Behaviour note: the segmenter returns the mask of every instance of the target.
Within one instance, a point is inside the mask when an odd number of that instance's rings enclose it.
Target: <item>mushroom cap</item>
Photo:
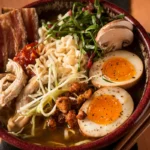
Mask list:
[[[126,28],[132,31],[133,30],[133,26],[130,22],[123,19],[117,19],[119,20],[115,20],[109,23],[102,27],[98,33],[99,36],[103,35],[102,34],[110,29],[115,28]]]
[[[133,38],[134,36],[132,31],[126,28],[113,28],[106,31],[106,32],[99,36],[100,35],[97,35],[96,40],[96,41],[101,49],[104,50],[104,54],[105,53],[116,50],[121,49],[123,47],[125,47],[131,44],[133,40]]]

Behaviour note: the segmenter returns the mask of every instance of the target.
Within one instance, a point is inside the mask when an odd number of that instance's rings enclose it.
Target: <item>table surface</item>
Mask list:
[[[132,15],[133,16],[143,25],[147,32],[150,32],[150,23],[149,19],[150,11],[150,0],[143,0],[145,1],[137,0],[131,0],[130,3],[131,1],[130,11]],[[19,8],[23,6],[28,3],[35,1],[36,0],[18,0],[20,1],[16,0],[0,0],[0,8],[2,7],[6,7]],[[138,141],[139,149],[140,150],[150,150],[150,143],[147,141],[149,141],[150,129],[150,127],[142,136]]]

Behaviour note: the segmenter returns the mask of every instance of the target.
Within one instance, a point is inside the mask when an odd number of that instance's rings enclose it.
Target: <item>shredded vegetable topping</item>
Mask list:
[[[37,80],[39,84],[39,89],[36,93],[29,95],[33,100],[29,103],[22,107],[18,111],[18,113],[22,113],[24,115],[28,115],[28,116],[36,114],[36,113],[41,114],[46,117],[50,116],[51,115],[55,112],[56,108],[54,104],[55,99],[62,93],[67,91],[68,90],[67,85],[74,81],[79,81],[79,82],[83,80],[83,78],[86,82],[88,78],[86,75],[86,70],[85,65],[87,62],[86,55],[82,55],[81,70],[82,71],[78,72],[78,63],[77,65],[78,60],[81,56],[80,57],[81,53],[77,48],[77,44],[76,46],[75,41],[72,36],[68,35],[68,36],[63,37],[59,40],[56,40],[52,38],[49,39],[48,44],[44,45],[41,46],[43,46],[40,52],[40,57],[36,60],[36,64],[34,65],[29,65],[28,68],[30,68],[36,76]],[[49,112],[45,112],[45,109],[47,111]]]

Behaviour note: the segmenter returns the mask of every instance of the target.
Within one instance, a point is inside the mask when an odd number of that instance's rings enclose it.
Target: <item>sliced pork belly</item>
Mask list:
[[[36,11],[36,9],[34,8],[22,8],[21,10],[24,23],[27,33],[27,38],[29,43],[32,42],[33,42],[38,40],[38,17]]]
[[[17,113],[17,110],[21,109],[19,108],[25,105],[31,101],[32,100],[28,95],[35,93],[39,88],[39,84],[37,80],[36,81],[36,77],[32,77],[34,78],[31,78],[29,82],[26,86],[22,91],[18,97],[16,103],[16,111]],[[7,127],[9,131],[13,132],[17,132],[21,130],[30,120],[31,117],[23,116],[22,114],[16,113],[15,113],[15,115],[9,119]]]
[[[10,27],[12,27],[13,32],[14,30],[13,34],[14,32],[15,44],[15,53],[18,53],[25,45],[27,40],[27,36],[24,24],[22,17],[21,11],[18,9],[15,10],[11,11],[7,14],[11,13],[10,14],[11,22]]]
[[[18,96],[22,89],[26,84],[27,80],[27,77],[22,68],[19,64],[12,60],[9,60],[8,65],[7,63],[6,71],[15,75],[15,79],[9,87],[3,91],[3,89],[0,93],[0,108],[2,108],[8,104],[15,98]],[[2,87],[5,80],[6,77],[7,79],[7,75],[1,79],[0,82],[1,87]]]
[[[38,40],[38,24],[39,24],[38,20],[38,16],[36,12],[36,9],[34,8],[22,8],[21,10],[20,8],[22,15],[23,20],[27,33],[27,39],[29,43],[33,42],[37,40]],[[15,9],[11,8],[4,7],[3,9],[2,7],[2,13],[6,13]]]
[[[26,38],[27,38],[25,29],[22,18],[20,10],[14,10],[10,12],[5,14],[0,15],[0,50],[0,66],[1,70],[5,70],[5,67],[8,60],[8,58],[12,58],[14,57],[16,53],[18,53],[21,49],[26,43]]]
[[[7,62],[8,55],[7,54],[7,45],[5,44],[6,42],[7,26],[7,25],[5,21],[0,18],[0,68],[1,72],[2,70],[6,64]]]
[[[35,8],[29,8],[15,9],[11,10],[10,8],[11,12],[7,7],[7,13],[0,15],[0,58],[0,71],[6,70],[5,69],[5,67],[8,60],[8,58],[13,58],[27,43],[28,42],[33,42],[37,40],[38,38],[38,17]],[[2,11],[5,12],[5,9]]]
[[[4,14],[6,15],[0,16],[0,22],[1,28],[3,35],[3,40],[2,38],[0,39],[4,41],[4,42],[2,46],[3,46],[3,49],[0,50],[4,53],[5,51],[4,60],[5,60],[4,63],[5,66],[7,62],[7,58],[12,58],[15,54],[15,42],[16,42],[14,38],[15,38],[14,32],[12,27],[10,27],[11,23],[12,23],[11,21],[10,14],[8,15]]]

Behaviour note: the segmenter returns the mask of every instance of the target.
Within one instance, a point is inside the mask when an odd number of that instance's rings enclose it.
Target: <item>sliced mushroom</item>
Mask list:
[[[125,47],[131,44],[133,40],[134,35],[133,35],[132,31],[126,28],[112,28],[114,29],[110,29],[104,33],[100,36],[98,34],[98,37],[96,39],[97,43],[98,43],[100,48],[105,51],[103,52],[105,53],[116,50],[121,49],[123,47]]]
[[[109,23],[102,27],[98,33],[97,39],[98,38],[99,40],[99,36],[100,36],[104,33],[110,29],[117,28],[126,28],[132,31],[133,30],[133,26],[130,22],[123,19],[117,19],[119,20],[115,20]]]
[[[11,73],[15,75],[15,79],[10,86],[6,89],[2,91],[1,90],[0,97],[0,108],[5,106],[7,104],[12,100],[17,97],[22,89],[25,85],[27,81],[27,77],[22,68],[19,64],[12,60],[9,60],[9,61],[6,67],[6,71]],[[2,79],[3,81],[3,78]]]
[[[23,106],[27,104],[32,100],[28,95],[31,94],[35,93],[39,88],[39,84],[36,79],[36,77],[33,77],[33,79],[32,77],[27,85],[22,91],[18,97],[16,103],[16,111],[15,115],[8,120],[8,124],[7,125],[8,131],[14,132],[18,132],[19,131],[29,122],[31,117],[25,116],[21,115],[23,114],[17,113],[17,109],[18,110]]]
[[[134,36],[132,32],[133,28],[133,26],[129,21],[122,19],[117,19],[119,20],[115,20],[107,24],[100,29],[97,35],[96,40],[99,46],[103,51],[105,53],[119,49],[122,49],[120,48],[125,47],[131,44],[133,40],[133,36]],[[118,43],[113,43],[116,42]]]

